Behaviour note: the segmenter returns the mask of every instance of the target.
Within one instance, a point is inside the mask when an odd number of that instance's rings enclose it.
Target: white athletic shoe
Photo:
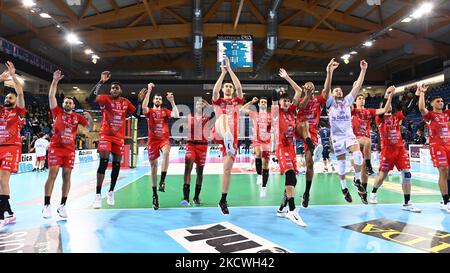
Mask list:
[[[402,210],[410,211],[411,212],[420,213],[421,211],[422,210],[418,208],[413,206],[413,205],[409,200],[408,204],[403,204],[402,206]]]
[[[313,153],[313,161],[316,162],[320,161],[320,160],[322,157],[323,146],[320,144],[318,144],[314,150]]]
[[[185,200],[182,200],[180,203],[181,206],[186,207],[190,206],[190,205],[189,201]]]
[[[257,180],[256,181],[257,185],[262,185],[262,175],[257,175]]]
[[[114,192],[113,191],[109,191],[108,193],[107,191],[107,204],[110,206],[114,206],[115,204]]]
[[[285,206],[281,211],[279,210],[277,210],[276,215],[278,217],[285,218],[286,216],[286,212],[287,214],[288,210]]]
[[[260,198],[265,198],[267,194],[267,189],[266,187],[262,187],[261,185],[260,190]]]
[[[47,219],[52,218],[52,214],[51,207],[50,205],[45,205],[42,210],[42,214],[43,218]]]
[[[300,226],[305,227],[307,226],[303,221],[299,214],[297,210],[293,210],[295,211],[289,211],[287,212],[285,217],[287,218],[296,224]]]
[[[92,207],[95,209],[100,209],[102,206],[102,198],[101,194],[96,194]]]
[[[375,193],[370,192],[372,193],[370,193],[369,202],[371,204],[376,204],[378,203],[377,198],[377,194]]]
[[[61,218],[66,218],[68,217],[67,212],[65,206],[66,205],[61,205],[57,210],[58,213]]]
[[[441,200],[440,205],[441,210],[446,211],[444,212],[450,213],[450,202],[446,204],[444,204]]]

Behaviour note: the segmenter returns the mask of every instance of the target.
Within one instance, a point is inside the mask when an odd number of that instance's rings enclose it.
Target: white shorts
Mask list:
[[[338,156],[345,154],[346,154],[348,148],[353,145],[358,145],[359,148],[359,143],[357,139],[353,133],[352,134],[348,134],[336,136],[331,136],[333,148],[335,155]]]

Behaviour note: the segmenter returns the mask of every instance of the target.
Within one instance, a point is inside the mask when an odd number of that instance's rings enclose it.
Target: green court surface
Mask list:
[[[267,187],[267,198],[259,198],[259,187],[256,183],[256,174],[240,174],[233,175],[227,200],[229,205],[233,207],[246,206],[279,206],[284,189],[284,176],[277,174],[270,175]],[[152,192],[150,176],[146,175],[121,188],[116,190],[114,209],[141,208],[152,208]],[[331,205],[348,204],[343,198],[338,177],[333,174],[320,174],[315,175],[311,190],[310,205]],[[183,175],[167,175],[166,180],[166,192],[158,192],[160,208],[169,208],[180,207],[183,191]],[[204,175],[202,190],[200,196],[202,207],[216,207],[221,195],[221,175]],[[438,186],[436,183],[412,179],[412,201],[417,203],[424,202],[439,202],[441,199]],[[403,202],[400,179],[398,176],[390,176],[378,191],[378,203],[399,203]],[[299,176],[296,191],[296,204],[300,206],[301,196],[305,187],[305,176]],[[361,201],[351,182],[353,178],[348,176],[347,183],[353,198],[353,204],[361,204]],[[192,201],[195,189],[195,175],[192,175],[191,182],[190,201]],[[368,192],[371,191],[374,178],[369,179]],[[103,199],[103,208],[110,208],[106,203]]]

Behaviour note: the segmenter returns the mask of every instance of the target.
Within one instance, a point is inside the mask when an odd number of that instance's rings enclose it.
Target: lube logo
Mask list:
[[[174,230],[164,231],[170,236],[190,252],[193,253],[289,253],[290,251],[278,245],[230,223],[226,222],[219,223],[183,228]]]

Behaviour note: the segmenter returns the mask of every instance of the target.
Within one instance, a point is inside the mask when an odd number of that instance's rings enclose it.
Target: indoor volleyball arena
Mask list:
[[[243,254],[262,253],[250,257],[279,257],[289,253],[450,253],[450,1],[436,0],[122,0],[2,0],[0,8],[0,253],[175,253],[170,268],[214,269],[218,262],[190,259],[189,253]]]

